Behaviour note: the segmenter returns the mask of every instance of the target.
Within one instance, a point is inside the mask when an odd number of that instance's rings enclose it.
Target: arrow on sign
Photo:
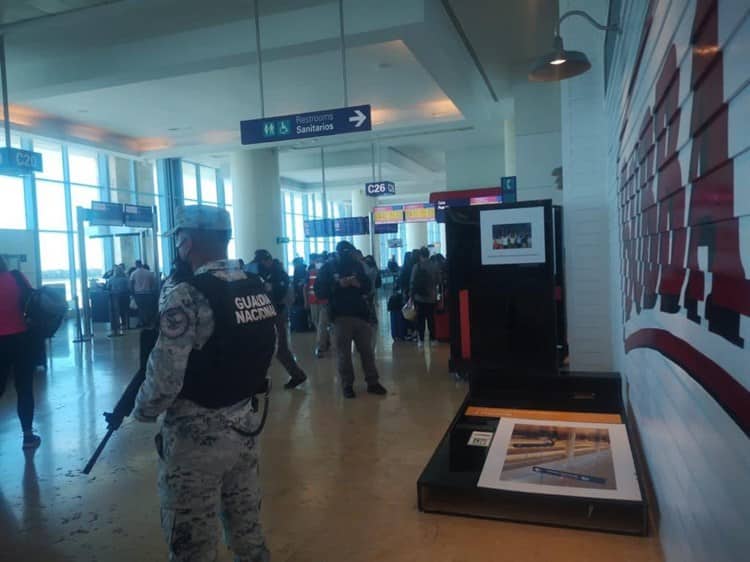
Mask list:
[[[356,108],[354,116],[349,117],[349,122],[354,123],[356,128],[358,128],[366,121],[367,117],[361,110],[357,109]]]

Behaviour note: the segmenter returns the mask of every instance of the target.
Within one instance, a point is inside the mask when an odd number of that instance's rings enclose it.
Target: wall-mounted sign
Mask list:
[[[517,176],[509,176],[507,177],[502,177],[501,180],[502,198],[504,202],[509,203],[513,203],[517,201]]]
[[[390,206],[378,206],[373,208],[373,216],[375,224],[396,224],[404,221],[403,205],[392,205]]]
[[[469,199],[469,206],[484,205],[490,205],[499,204],[503,202],[503,197],[499,195],[493,195],[495,196],[490,196],[474,197]]]
[[[241,143],[245,145],[301,139],[306,138],[327,136],[371,130],[371,105],[362,105],[328,110],[241,121],[240,125],[241,131]]]
[[[396,191],[395,184],[389,181],[382,181],[380,182],[372,182],[366,183],[365,190],[367,196],[377,197],[387,195],[395,195]]]
[[[286,244],[290,243],[290,238],[288,237],[277,237],[276,239],[276,243],[279,244]]]
[[[398,233],[399,229],[397,223],[387,223],[385,224],[374,224],[374,234],[394,234]]]
[[[0,175],[11,175],[16,176],[29,175],[35,172],[39,172],[43,171],[42,155],[39,153],[10,147],[12,148],[0,148]]]
[[[149,227],[153,225],[153,207],[137,205],[130,205],[126,204],[124,207],[124,225],[132,227]]]
[[[345,217],[334,219],[322,219],[308,220],[304,221],[304,232],[306,238],[331,237],[340,237],[362,235],[369,234],[369,217]]]
[[[89,223],[93,226],[104,226],[108,225],[115,226],[121,226],[124,222],[124,213],[123,204],[117,203],[95,201],[91,203],[91,208],[88,214]]]
[[[404,217],[406,222],[428,222],[435,221],[435,206],[431,203],[425,203],[423,204],[414,204],[404,205]]]
[[[399,238],[393,238],[395,239],[391,239],[387,240],[387,247],[390,248],[399,248],[403,247],[403,240]]]

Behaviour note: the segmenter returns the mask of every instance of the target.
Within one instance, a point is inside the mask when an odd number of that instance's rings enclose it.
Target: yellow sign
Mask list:
[[[431,204],[417,204],[413,205],[404,205],[404,216],[406,222],[428,222],[435,221],[435,207]]]
[[[373,207],[373,212],[374,224],[386,224],[401,223],[404,219],[404,215],[402,207],[400,205],[396,206]]]

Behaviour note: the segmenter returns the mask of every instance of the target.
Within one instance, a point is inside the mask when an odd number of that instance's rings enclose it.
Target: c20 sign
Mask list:
[[[385,195],[395,195],[396,191],[394,183],[389,181],[384,181],[380,182],[374,182],[366,183],[366,195],[374,197]]]

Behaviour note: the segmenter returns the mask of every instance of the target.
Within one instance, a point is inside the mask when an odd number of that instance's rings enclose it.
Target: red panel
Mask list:
[[[691,155],[690,181],[694,181],[699,177],[703,176],[728,161],[728,107],[724,103],[718,113],[708,122],[708,126],[703,129],[693,140]]]
[[[707,70],[714,62],[719,53],[718,46],[718,18],[715,0],[699,0],[694,21],[692,47],[692,83],[693,89],[704,76]]]
[[[453,199],[469,199],[475,197],[495,196],[502,195],[502,191],[501,187],[487,187],[474,189],[453,191],[455,190],[434,192],[430,194],[429,203],[436,203],[439,201],[449,201]]]
[[[470,309],[469,294],[468,290],[461,290],[459,293],[459,315],[461,338],[461,357],[466,360],[471,359],[471,338]]]

